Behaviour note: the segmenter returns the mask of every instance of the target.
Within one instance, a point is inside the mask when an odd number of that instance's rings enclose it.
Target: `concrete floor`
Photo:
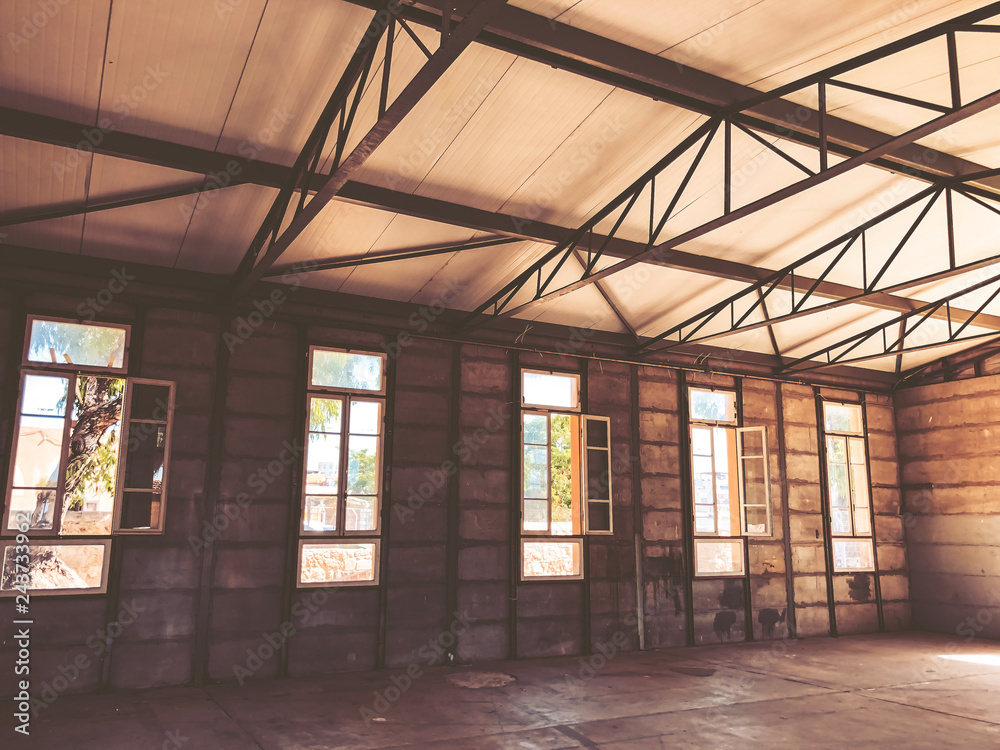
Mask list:
[[[62,696],[33,722],[30,741],[11,731],[9,714],[0,718],[4,748],[244,750],[312,750],[340,748],[408,748],[476,750],[590,748],[637,750],[652,748],[808,748],[813,747],[1000,748],[1000,643],[916,633],[676,649],[583,660],[577,657],[499,663],[460,668],[415,666],[421,673],[406,691],[387,693],[396,700],[378,706],[378,718],[365,724],[361,709],[372,710],[377,690],[382,696],[407,670],[255,682],[195,688],[172,688],[121,694]],[[505,675],[515,678],[503,687],[464,687],[452,681],[485,681]]]

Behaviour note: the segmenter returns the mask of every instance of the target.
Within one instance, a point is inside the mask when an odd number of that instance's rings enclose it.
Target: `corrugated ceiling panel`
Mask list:
[[[418,194],[488,210],[498,210],[533,173],[611,92],[611,88],[578,76],[519,59],[493,90],[431,170],[418,190]]]
[[[0,4],[0,26],[5,36],[0,48],[0,102],[5,106],[69,120],[93,126],[97,124],[97,113],[111,0],[93,0],[89,2],[59,2],[41,3],[36,0],[7,0]]]
[[[85,199],[86,184],[90,170],[91,154],[40,143],[0,136],[0,213],[25,210],[35,211],[82,204]],[[52,220],[0,227],[0,242],[73,253],[79,252],[83,221],[81,215]]]
[[[90,190],[92,196],[115,196],[140,192],[152,192],[191,185],[191,194],[178,198],[92,213],[86,217],[82,254],[172,267],[198,198],[197,189],[203,180],[201,176],[144,163],[104,156],[95,157]]]
[[[252,158],[289,165],[294,162],[374,14],[369,10],[335,0],[269,0],[219,144],[219,150],[228,153],[253,154]]]
[[[945,357],[951,356],[970,349],[987,344],[996,343],[996,339],[987,336],[973,341],[912,352],[903,355],[902,368],[904,372],[911,369]],[[1000,337],[1000,331],[996,334]]]
[[[617,89],[598,105],[518,189],[502,207],[504,213],[569,226],[579,226],[593,213],[607,203],[658,161],[705,119],[696,114]]]
[[[668,14],[656,0],[623,3],[583,0],[567,9],[565,2],[537,2],[522,0],[516,4],[568,24],[732,80],[766,90],[892,42],[982,5],[974,0],[928,0],[904,5],[895,0],[847,0],[836,3],[814,0],[791,3],[774,0],[733,2],[718,0],[672,6]]]
[[[811,355],[817,351],[836,344],[854,335],[897,318],[900,313],[863,306],[850,305],[817,313],[775,324],[772,328],[780,350],[784,356],[797,358]],[[849,356],[864,356],[878,351],[882,344],[881,336],[877,336],[856,349]]]
[[[413,193],[474,115],[515,61],[515,56],[478,45],[473,45],[467,49],[405,119],[401,126],[394,130],[356,173],[358,180],[406,192]],[[398,85],[398,65],[421,65],[426,59],[406,34],[401,31],[394,49],[392,84]],[[365,134],[365,122],[370,126],[376,119],[382,71],[378,71],[378,75],[362,102],[359,113],[360,120],[353,132],[352,144]]]
[[[175,263],[176,267],[205,272],[233,274],[277,195],[276,189],[253,185],[239,185],[219,190],[213,190],[200,195],[192,218]]]
[[[144,3],[127,1],[114,4],[109,33],[106,70],[101,96],[101,116],[110,119],[119,130],[201,148],[214,149],[224,124],[264,7],[264,0],[251,0],[241,3],[209,3],[202,0],[178,0],[168,3]]]

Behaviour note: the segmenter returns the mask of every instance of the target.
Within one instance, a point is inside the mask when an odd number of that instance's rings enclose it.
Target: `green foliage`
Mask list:
[[[83,510],[85,498],[103,494],[114,495],[118,464],[118,434],[116,429],[112,428],[93,452],[86,456],[82,463],[76,466],[78,481],[68,501],[67,509],[73,511]],[[75,468],[71,465],[67,470],[68,474],[72,474]]]
[[[32,326],[32,333],[29,348],[29,360],[41,362],[52,362],[52,354],[49,350],[54,350],[56,362],[60,364],[67,364],[66,357],[74,364],[96,366],[121,366],[123,357],[125,340],[124,333],[121,329],[96,326],[88,326],[40,320],[35,320]]]
[[[342,403],[339,399],[313,398],[310,407],[310,430],[318,432],[330,432],[335,433],[341,431],[341,419]]]
[[[317,350],[313,354],[312,377],[313,385],[370,390],[379,390],[382,359],[378,356]]]
[[[561,521],[570,520],[572,508],[572,461],[571,448],[572,444],[571,429],[572,418],[568,415],[551,415],[551,467],[552,515],[553,521]]]
[[[124,379],[80,375],[77,379],[77,392],[73,410],[77,425],[71,439],[90,447],[67,466],[67,487],[71,488],[66,500],[67,510],[82,510],[86,499],[95,495],[107,494],[114,495],[117,476],[121,419],[121,399],[124,393],[126,383]],[[102,435],[82,434],[83,425],[89,423],[87,417],[94,412],[106,407],[117,399],[119,401],[115,423],[103,431]]]

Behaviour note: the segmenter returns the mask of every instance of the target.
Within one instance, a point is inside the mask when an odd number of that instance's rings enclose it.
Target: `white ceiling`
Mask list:
[[[0,214],[75,205],[147,191],[190,188],[190,196],[4,228],[9,244],[232,275],[278,191],[251,184],[204,193],[205,176],[89,152],[85,140],[101,128],[291,166],[372,16],[370,11],[339,0],[247,0],[235,4],[199,0],[96,0],[63,5],[24,43],[0,44],[0,105],[81,123],[81,147],[73,150],[0,135]],[[702,115],[474,43],[351,178],[383,188],[574,229],[706,121]],[[512,5],[744,85],[768,90],[982,6],[979,2],[860,0],[845,1],[713,0],[672,4],[668,13],[654,0],[519,0]],[[686,252],[777,270],[927,187],[914,179],[866,165],[682,245]],[[747,287],[747,283],[642,263],[522,314],[528,319],[650,337]],[[372,297],[428,304],[450,289],[450,306],[471,310],[552,248],[548,244],[526,241],[409,260],[318,272],[301,277],[309,286]],[[281,258],[279,264],[456,245],[490,236],[483,232],[333,200]],[[851,304],[773,326],[774,342],[765,327],[712,340],[737,350],[804,356],[899,314]],[[944,105],[950,101],[945,45],[936,41],[853,71],[841,79]],[[802,171],[738,130],[733,136],[734,207],[741,207],[803,178]],[[673,238],[718,216],[722,203],[723,145],[716,137],[659,239]],[[924,140],[923,144],[992,168],[1000,166],[1000,113],[989,110]],[[935,116],[915,107],[830,87],[831,108],[837,116],[893,135]],[[948,242],[942,197],[884,278],[893,284],[948,267]],[[955,255],[959,264],[999,255],[999,215],[964,198],[955,199]],[[1000,78],[1000,34],[959,35],[964,102],[991,92]],[[917,205],[870,231],[864,248],[869,266],[892,252],[921,208]],[[397,26],[390,95],[400,91],[426,58]],[[1000,271],[999,266],[896,292],[927,303]],[[372,71],[350,139],[354,145],[377,120],[381,62]],[[860,242],[828,274],[828,281],[860,287],[865,281]],[[38,10],[35,0],[8,0],[0,5],[0,28],[17,29]],[[691,163],[685,155],[660,176],[654,207],[662,211]],[[618,236],[646,242],[650,196],[645,191]],[[819,164],[816,150],[764,135],[811,170]],[[771,317],[791,308],[791,297],[778,290],[767,301]],[[578,279],[581,265],[573,259],[559,272],[555,287]],[[801,269],[806,276],[823,274],[831,253]],[[931,350],[904,356],[904,367],[940,356]],[[892,370],[897,365],[894,354],[859,366]],[[422,41],[433,50],[440,35],[414,26]],[[813,107],[814,91],[801,91],[788,98]],[[332,143],[325,149],[323,170],[331,169]],[[720,333],[725,327],[713,321],[702,333]],[[975,309],[975,294],[955,305]],[[985,310],[1000,316],[996,299]],[[614,214],[597,227],[609,231]]]

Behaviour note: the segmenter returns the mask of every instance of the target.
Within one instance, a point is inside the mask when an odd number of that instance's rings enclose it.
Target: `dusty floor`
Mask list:
[[[653,748],[808,748],[812,747],[893,748],[1000,748],[1000,642],[910,633],[679,649],[614,656],[601,665],[601,657],[545,659],[456,668],[415,665],[410,674],[419,674],[406,691],[385,690],[405,683],[406,668],[380,672],[193,688],[174,688],[123,694],[61,697],[33,722],[30,740],[13,733],[8,712],[0,718],[0,747],[71,748],[75,750],[205,749],[210,750],[311,750],[339,748],[413,748],[470,750],[592,748],[634,750]]]

